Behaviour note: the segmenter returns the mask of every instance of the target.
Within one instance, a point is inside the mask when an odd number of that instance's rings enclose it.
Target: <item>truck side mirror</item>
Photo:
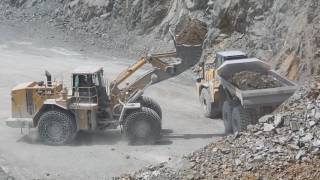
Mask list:
[[[196,76],[196,82],[199,83],[201,82],[202,78],[200,76]]]
[[[79,80],[80,82],[78,74],[75,78],[75,85],[74,83],[75,88],[78,88],[79,86]]]

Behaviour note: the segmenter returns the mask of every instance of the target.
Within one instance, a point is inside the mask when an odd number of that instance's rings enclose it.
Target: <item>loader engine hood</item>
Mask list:
[[[60,84],[56,84],[52,86],[48,87],[48,86],[42,83],[32,82],[28,82],[26,83],[22,83],[14,87],[11,92],[11,104],[12,118],[32,118],[39,110],[43,104],[45,100],[55,98],[57,98],[62,90],[62,85]]]

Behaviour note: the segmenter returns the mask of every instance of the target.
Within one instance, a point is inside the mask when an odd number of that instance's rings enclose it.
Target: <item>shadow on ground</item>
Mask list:
[[[122,135],[120,130],[109,130],[107,131],[96,132],[90,131],[79,131],[76,136],[72,143],[68,144],[68,146],[82,146],[103,145],[112,145],[116,144],[121,141],[126,141],[126,138]],[[160,140],[158,141],[156,145],[168,145],[172,144],[174,140],[183,139],[207,139],[215,137],[221,137],[225,135],[223,134],[174,134],[174,131],[171,129],[163,129],[162,132],[162,136]],[[25,135],[17,141],[22,142],[30,144],[42,144],[42,143],[38,137],[37,131],[32,131]]]

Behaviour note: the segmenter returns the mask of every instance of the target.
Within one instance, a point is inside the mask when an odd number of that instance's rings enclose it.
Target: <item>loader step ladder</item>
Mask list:
[[[70,109],[90,110],[98,109],[98,95],[96,87],[79,87],[75,88],[74,86],[74,91],[72,92],[76,92],[72,95],[73,102],[70,105]]]

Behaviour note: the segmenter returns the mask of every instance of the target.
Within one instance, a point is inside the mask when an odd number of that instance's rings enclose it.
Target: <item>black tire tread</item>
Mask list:
[[[143,144],[153,144],[160,138],[161,126],[161,121],[159,116],[155,111],[151,109],[146,107],[143,107],[139,110],[133,111],[132,113],[128,114],[128,116],[126,118],[124,128],[126,135],[129,141],[129,144],[135,144],[142,141]],[[136,120],[140,120],[137,118],[142,114],[149,116],[149,120],[151,120],[152,126],[152,134],[144,139],[136,139],[130,131],[130,128]]]
[[[233,122],[234,120],[238,121],[239,125],[239,128],[240,132],[244,131],[248,128],[246,127],[252,123],[252,122],[250,113],[240,105],[237,106],[233,108],[232,117]]]
[[[203,106],[205,106],[202,101],[202,99],[205,99],[207,103],[206,106],[207,106],[205,111],[204,113],[205,117],[210,118],[218,118],[221,113],[218,107],[219,105],[219,103],[214,103],[211,96],[210,95],[209,90],[205,88],[201,90],[201,96],[200,94],[201,104]]]
[[[38,130],[40,137],[40,138],[45,144],[50,145],[61,145],[69,143],[74,139],[76,132],[76,123],[73,116],[70,113],[62,111],[63,110],[51,110],[45,112],[40,116],[38,126]],[[48,117],[50,120],[50,117],[55,117],[61,120],[61,119],[65,119],[67,121],[64,121],[64,125],[67,129],[67,136],[65,140],[61,141],[52,141],[46,138],[44,132],[43,128],[44,128],[46,121],[48,121]]]
[[[161,107],[156,101],[151,98],[146,96],[142,96],[140,99],[140,102],[143,107],[145,107],[149,108],[153,110],[159,115],[160,119],[162,119],[162,111]]]

